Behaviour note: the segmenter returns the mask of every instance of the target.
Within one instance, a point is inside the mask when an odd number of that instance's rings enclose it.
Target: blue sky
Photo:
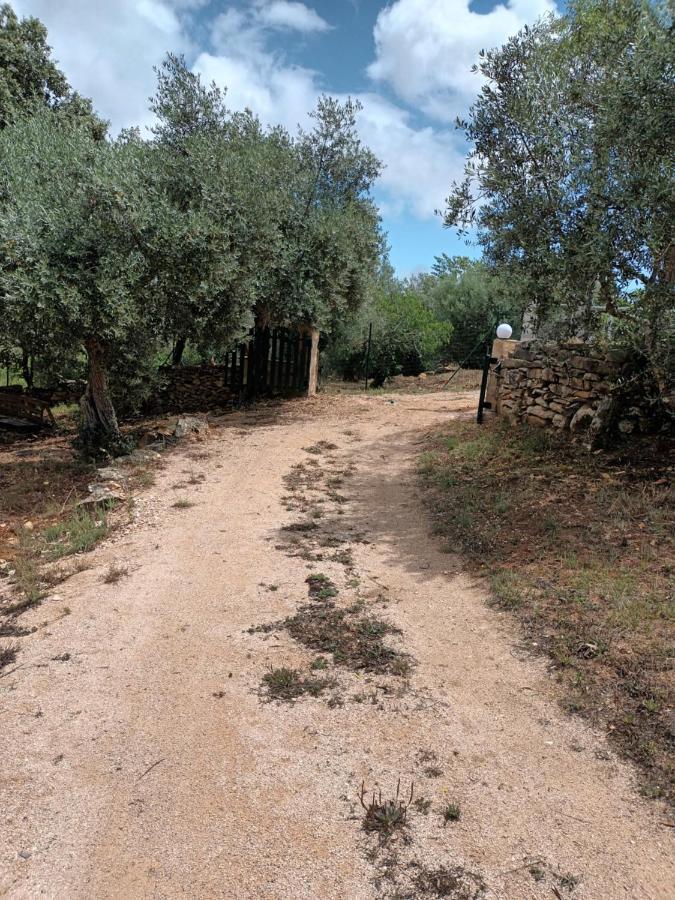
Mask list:
[[[167,51],[182,52],[193,69],[227,89],[230,108],[250,107],[267,124],[281,124],[292,130],[306,121],[319,93],[358,97],[364,107],[358,119],[361,136],[385,164],[375,192],[391,248],[391,260],[401,276],[429,268],[438,253],[476,253],[444,227],[433,211],[442,207],[453,180],[460,177],[466,148],[453,124],[456,116],[465,114],[481,83],[470,70],[481,48],[500,45],[521,27],[555,8],[550,0],[390,0],[180,0],[12,0],[19,15],[35,15],[47,25],[53,51],[74,87],[92,99],[98,112],[110,120],[114,132],[125,126],[151,124],[146,99],[154,92],[153,68]]]

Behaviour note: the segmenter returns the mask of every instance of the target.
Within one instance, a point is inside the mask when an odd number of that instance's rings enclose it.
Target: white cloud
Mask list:
[[[329,30],[331,26],[313,9],[300,2],[290,2],[290,0],[272,0],[274,1],[260,6],[258,17],[260,22],[268,26],[279,28],[286,28],[303,32],[321,32]]]
[[[148,98],[154,93],[156,80],[152,67],[159,64],[167,51],[189,52],[191,45],[177,12],[198,5],[198,0],[77,0],[14,0],[17,14],[37,16],[47,27],[49,44],[53,47],[53,53],[74,88],[84,95],[93,99],[95,109],[110,121],[113,133],[124,127],[149,124]]]
[[[502,45],[508,37],[547,12],[556,10],[552,0],[509,0],[486,14],[479,14],[469,8],[470,0],[397,0],[379,13],[375,28],[376,57],[368,70],[373,80],[388,83],[404,101],[421,109],[434,119],[449,122],[465,111],[480,87],[480,77],[471,73],[471,66],[477,61],[479,50]]]
[[[265,124],[280,124],[293,132],[299,124],[306,124],[307,115],[314,106],[319,92],[315,82],[315,73],[304,68],[286,66],[277,62],[272,56],[264,54],[226,55],[214,55],[202,52],[196,59],[193,69],[201,75],[206,82],[215,81],[219,86],[227,88],[226,102],[229,108],[240,110],[249,107]]]
[[[416,218],[425,219],[433,217],[435,210],[442,207],[452,181],[461,175],[466,148],[454,130],[412,127],[409,113],[374,92],[359,97],[364,107],[358,118],[360,136],[385,165],[380,179],[378,195],[382,212],[389,215],[413,214]]]

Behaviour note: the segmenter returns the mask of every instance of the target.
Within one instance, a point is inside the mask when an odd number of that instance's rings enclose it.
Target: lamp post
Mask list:
[[[483,419],[483,412],[485,408],[491,408],[491,403],[486,401],[485,399],[490,366],[498,361],[496,358],[492,357],[492,338],[488,337],[485,343],[485,352],[477,415],[477,423],[482,425]],[[512,327],[506,323],[500,323],[496,329],[496,335],[499,340],[508,340],[512,334]]]

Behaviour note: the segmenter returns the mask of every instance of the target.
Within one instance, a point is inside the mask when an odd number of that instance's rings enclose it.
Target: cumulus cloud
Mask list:
[[[480,87],[479,77],[471,72],[480,50],[503,44],[508,37],[547,12],[556,10],[552,0],[509,0],[483,15],[470,10],[470,0],[397,0],[379,13],[374,30],[376,56],[368,71],[375,81],[387,83],[402,100],[421,109],[432,118],[448,122],[465,111]]]
[[[465,150],[460,138],[451,130],[413,126],[411,113],[374,92],[354,95],[364,107],[358,116],[358,127],[361,138],[383,162],[384,166],[377,193],[383,213],[395,215],[411,213],[418,218],[430,218],[443,203],[451,180],[460,173]],[[200,53],[193,67],[206,80],[227,87],[227,105],[234,109],[250,108],[267,124],[280,124],[292,131],[299,125],[309,127],[308,114],[315,106],[321,91],[320,74],[308,69],[289,65],[285,59],[268,48],[266,35],[258,21],[238,10],[230,9],[217,18],[213,28],[214,53]]]
[[[379,182],[378,197],[384,215],[399,215],[410,213],[421,220],[433,217],[435,210],[441,208],[452,180],[461,176],[466,149],[462,140],[454,130],[425,127],[414,127],[409,113],[374,92],[358,96],[364,107],[358,117],[359,131],[363,140],[383,162],[385,166]]]
[[[299,124],[307,125],[307,115],[314,106],[319,92],[316,85],[314,72],[300,67],[291,67],[280,64],[270,55],[215,55],[202,52],[196,60],[192,69],[199,73],[206,82],[215,81],[219,86],[227,88],[226,102],[229,108],[240,110],[249,107],[265,124],[280,124],[293,132]]]
[[[198,5],[198,0],[85,0],[14,0],[15,9],[20,16],[36,16],[47,26],[49,42],[60,65],[74,88],[84,95],[92,98],[97,111],[111,122],[113,134],[123,127],[149,124],[148,97],[154,93],[156,81],[152,66],[159,64],[167,51],[190,52],[191,44],[179,17]]]
[[[275,0],[260,6],[258,14],[259,21],[266,25],[277,28],[286,28],[303,32],[321,32],[329,30],[331,26],[313,9],[300,2],[290,2],[290,0]]]

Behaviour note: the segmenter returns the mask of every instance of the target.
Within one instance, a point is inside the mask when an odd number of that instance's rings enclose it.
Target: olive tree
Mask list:
[[[158,313],[153,290],[154,275],[147,261],[155,215],[141,177],[146,168],[146,147],[133,135],[123,136],[117,142],[96,141],[86,121],[79,119],[65,121],[43,107],[0,132],[0,174],[3,196],[0,205],[0,311],[10,333],[15,328],[18,337],[24,336],[29,322],[36,338],[47,346],[85,351],[87,360],[87,388],[81,402],[83,443],[92,449],[103,448],[115,452],[124,447],[109,389],[107,364],[121,347],[146,346],[152,341]]]
[[[463,182],[455,185],[448,201],[444,222],[466,231],[476,227],[487,261],[519,275],[541,319],[562,310],[571,327],[597,333],[602,326],[630,333],[651,364],[660,384],[666,384],[668,334],[672,321],[675,256],[672,232],[674,57],[671,19],[665,4],[627,0],[571,0],[563,17],[547,17],[511,38],[502,48],[482,53],[478,68],[486,80],[463,128],[472,147]]]

